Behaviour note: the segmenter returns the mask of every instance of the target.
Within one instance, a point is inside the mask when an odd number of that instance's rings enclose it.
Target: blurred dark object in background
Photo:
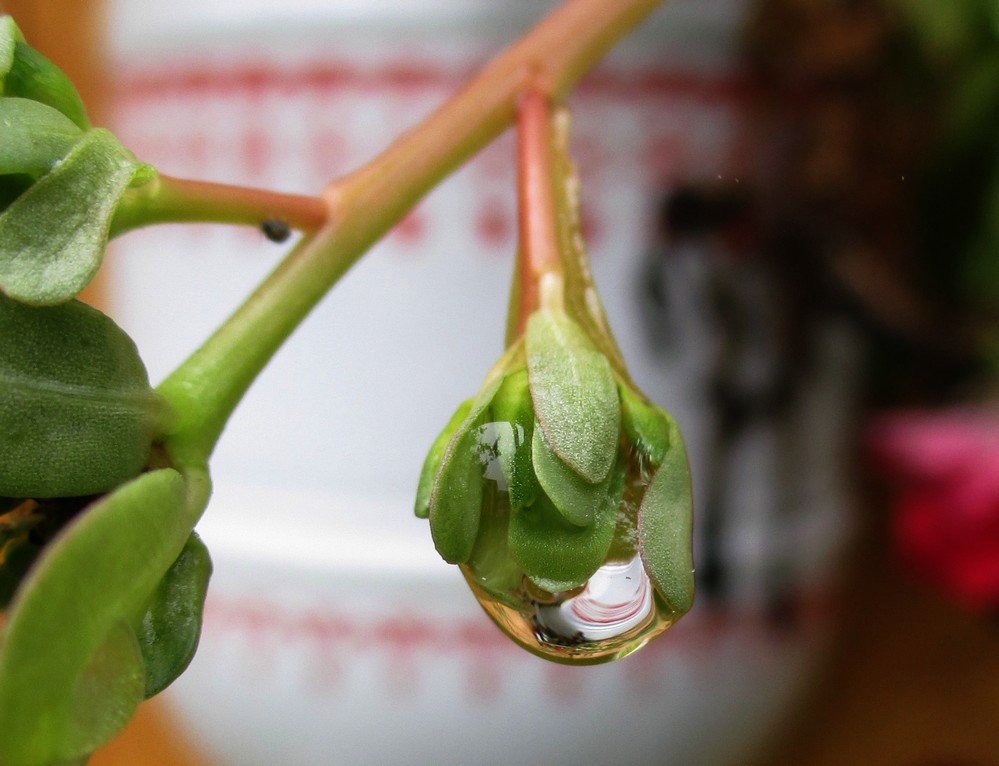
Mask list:
[[[870,395],[872,405],[944,403],[966,387],[982,370],[981,350],[976,344],[976,318],[959,289],[962,268],[958,241],[927,240],[926,231],[938,232],[950,226],[948,210],[925,210],[924,199],[941,195],[934,167],[940,165],[941,127],[947,119],[949,84],[930,58],[905,13],[907,3],[859,2],[844,0],[762,0],[756,4],[746,27],[745,48],[752,87],[751,110],[761,155],[757,172],[773,256],[791,281],[805,288],[788,291],[806,312],[831,300],[854,316],[870,340]]]
[[[965,313],[978,354],[989,362],[993,379],[999,368],[999,129],[999,5],[993,0],[897,0],[932,69],[939,106],[933,145],[921,180],[917,211],[917,241],[924,268],[948,299]]]

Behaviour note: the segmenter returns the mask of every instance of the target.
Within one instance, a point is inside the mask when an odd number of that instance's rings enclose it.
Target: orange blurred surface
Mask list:
[[[102,748],[90,759],[89,766],[209,766],[210,761],[197,753],[171,718],[169,711],[161,700],[156,698],[141,705],[136,715],[124,732],[113,741]]]
[[[999,763],[999,624],[966,612],[915,582],[891,556],[886,538],[870,544],[844,596],[849,621],[840,626],[838,641],[829,662],[804,704],[786,721],[769,755],[754,766],[786,766],[794,763],[815,766],[990,766]]]

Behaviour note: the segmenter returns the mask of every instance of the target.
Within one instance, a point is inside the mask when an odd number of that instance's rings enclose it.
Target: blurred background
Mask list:
[[[334,291],[268,369],[237,413],[215,456],[216,497],[200,528],[216,563],[201,649],[190,670],[93,761],[97,765],[586,764],[975,766],[999,763],[999,426],[999,5],[993,0],[673,0],[615,50],[572,95],[585,227],[598,286],[634,377],[650,397],[675,413],[688,440],[695,475],[697,603],[680,625],[633,657],[598,669],[551,666],[512,647],[481,613],[457,572],[436,559],[425,525],[411,517],[411,499],[423,454],[457,403],[469,395],[500,351],[516,224],[512,137],[507,134],[425,199]],[[365,161],[439,104],[486,60],[554,5],[540,0],[365,1],[1,0],[33,44],[73,76],[98,124],[109,124],[140,157],[168,174],[311,193]],[[185,357],[276,262],[282,251],[255,231],[181,225],[130,234],[117,243],[91,298],[134,336],[156,382]]]

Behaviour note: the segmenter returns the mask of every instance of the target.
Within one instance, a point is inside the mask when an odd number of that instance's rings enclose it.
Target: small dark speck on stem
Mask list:
[[[262,222],[261,229],[264,235],[271,241],[277,243],[285,242],[291,236],[291,230],[289,226],[285,221],[278,219],[267,219]]]

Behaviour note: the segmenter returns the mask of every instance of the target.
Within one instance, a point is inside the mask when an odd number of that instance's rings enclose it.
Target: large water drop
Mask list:
[[[556,662],[581,665],[607,662],[630,654],[669,628],[677,616],[663,604],[644,571],[640,557],[636,556],[628,562],[614,562],[603,565],[582,587],[566,592],[552,594],[541,590],[524,577],[520,587],[502,596],[485,589],[468,565],[461,567],[471,590],[487,614],[510,638],[530,652]]]
[[[472,559],[460,567],[476,599],[499,628],[518,644],[536,655],[565,664],[596,664],[610,661],[632,653],[670,627],[681,616],[668,607],[656,590],[645,571],[638,547],[636,513],[650,480],[638,456],[626,452],[625,486],[617,509],[613,541],[603,563],[580,586],[557,593],[543,589],[522,570],[507,543],[511,512],[509,486],[498,465],[503,442],[492,435],[505,433],[495,422],[483,430],[483,446],[496,445],[482,450],[484,487],[480,527]],[[526,449],[530,439],[516,442]]]

